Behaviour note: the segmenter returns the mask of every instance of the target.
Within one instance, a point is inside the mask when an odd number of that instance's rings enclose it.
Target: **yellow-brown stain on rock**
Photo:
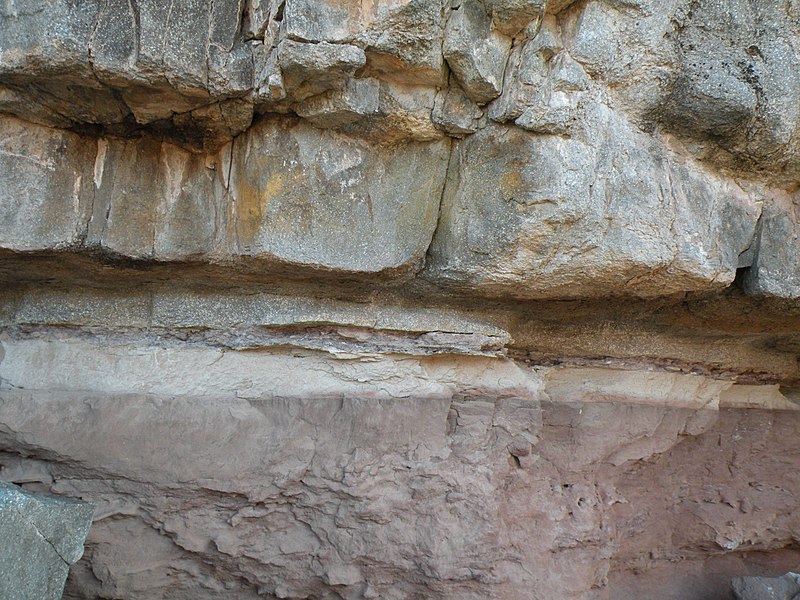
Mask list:
[[[282,173],[275,173],[269,177],[261,190],[250,181],[246,179],[236,188],[237,224],[237,235],[240,246],[248,246],[253,245],[262,227],[265,212],[269,204],[282,192],[284,185]]]
[[[505,172],[500,178],[499,185],[501,194],[503,199],[508,202],[513,201],[521,195],[525,188],[525,181],[519,168]]]

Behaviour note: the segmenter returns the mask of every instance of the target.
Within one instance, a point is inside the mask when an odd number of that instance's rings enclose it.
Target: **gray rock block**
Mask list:
[[[494,294],[528,298],[585,297],[624,294],[654,296],[690,291],[718,289],[733,282],[740,256],[751,244],[760,208],[757,200],[729,181],[718,178],[646,141],[645,137],[604,108],[596,112],[590,128],[593,139],[530,134],[513,127],[491,126],[458,143],[451,162],[439,223],[426,266],[428,278]]]
[[[297,114],[316,126],[323,129],[340,127],[354,122],[362,118],[377,114],[379,110],[380,81],[374,79],[352,79],[347,81],[343,89],[331,91],[308,99],[298,104],[295,110]]]
[[[286,0],[284,11],[283,24],[288,39],[309,42],[327,42],[340,43],[351,39],[358,30],[362,8],[361,3],[349,2],[343,2],[336,0]]]
[[[252,128],[244,139],[235,145],[230,184],[233,206],[236,253],[282,264],[361,273],[415,269],[424,256],[436,224],[439,200],[444,181],[449,147],[449,141],[381,148],[358,139],[305,125],[272,119]]]
[[[503,77],[511,46],[511,38],[493,29],[491,16],[487,13],[482,3],[477,0],[463,0],[450,14],[446,25],[443,52],[444,57],[467,95],[478,104],[484,104],[499,96],[503,87]]]
[[[0,248],[15,251],[97,251],[118,257],[152,261],[208,261],[243,262],[243,257],[257,257],[278,270],[301,267],[353,273],[410,272],[419,268],[436,226],[450,145],[446,139],[425,143],[398,143],[386,146],[289,120],[268,119],[253,127],[219,155],[196,154],[150,138],[134,140],[102,139],[97,141],[8,118],[2,125],[8,135],[0,150],[0,164],[7,164],[0,205]]]
[[[390,2],[387,6],[377,6],[377,14],[364,14],[367,24],[357,37],[355,42],[364,47],[368,59],[370,72],[392,81],[406,84],[427,85],[441,87],[446,83],[445,62],[442,55],[442,45],[444,34],[444,17],[442,3],[434,0],[408,0],[394,8]]]
[[[0,247],[20,251],[34,251],[72,247],[79,245],[88,220],[93,194],[91,166],[96,145],[72,133],[31,125],[13,118],[0,117],[0,130],[3,136],[0,145]]]
[[[517,35],[534,22],[540,20],[544,15],[548,0],[491,0],[485,4],[491,7],[492,18],[494,27],[503,34],[513,37]]]
[[[800,574],[789,572],[782,576],[774,578],[760,577],[736,577],[731,580],[731,587],[737,600],[797,600],[800,596]]]
[[[91,504],[69,499],[30,493],[12,484],[0,482],[0,584],[0,598],[7,600],[59,600],[71,565],[82,557],[84,541],[91,525],[94,508]]]
[[[87,247],[127,258],[181,261],[202,257],[213,250],[219,225],[219,213],[224,205],[215,172],[207,168],[203,156],[191,153],[169,144],[144,139],[140,140],[103,140],[99,141],[94,174],[95,200],[85,242]]]
[[[751,267],[744,274],[743,285],[746,292],[755,295],[763,295],[789,299],[800,299],[800,208],[789,195],[778,195],[772,201],[765,205],[759,225],[758,238]]]
[[[483,111],[454,83],[446,90],[441,91],[437,96],[431,117],[436,126],[452,135],[459,137],[476,132],[485,121]]]
[[[302,100],[329,90],[342,87],[350,76],[367,62],[364,51],[356,46],[344,44],[318,43],[303,43],[285,40],[278,47],[278,59],[283,76],[285,87],[288,94],[297,100]]]

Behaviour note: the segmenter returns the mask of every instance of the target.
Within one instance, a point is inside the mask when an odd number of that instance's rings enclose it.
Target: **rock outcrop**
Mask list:
[[[59,0],[46,4],[15,0],[0,9],[0,480],[98,504],[85,555],[71,570],[66,598],[523,598],[687,600],[730,595],[729,580],[738,574],[773,577],[797,568],[800,404],[799,16],[793,3],[775,0],[394,0],[385,3],[330,0]]]

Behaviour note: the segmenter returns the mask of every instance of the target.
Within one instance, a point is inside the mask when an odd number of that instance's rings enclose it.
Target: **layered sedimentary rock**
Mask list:
[[[781,1],[493,0],[359,2],[316,0],[15,2],[0,12],[0,479],[98,504],[85,555],[70,572],[67,598],[657,598],[730,597],[731,576],[773,577],[797,568],[800,402],[800,270],[797,151],[800,50],[795,6]]]

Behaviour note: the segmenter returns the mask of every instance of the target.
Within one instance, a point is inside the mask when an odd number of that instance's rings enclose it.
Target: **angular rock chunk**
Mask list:
[[[542,18],[545,12],[547,0],[490,0],[485,3],[491,7],[492,20],[495,28],[502,33],[508,36],[513,37],[519,34],[532,23]]]
[[[510,54],[504,78],[503,93],[488,106],[488,118],[501,122],[513,121],[521,116],[530,105],[542,104],[541,100],[551,86],[551,59],[564,49],[560,39],[558,21],[551,15],[547,15],[542,20],[541,29],[535,38],[514,47]]]
[[[405,84],[443,86],[446,78],[444,60],[442,56],[442,43],[444,35],[444,17],[441,3],[433,0],[405,0],[397,3],[376,3],[373,13],[362,15],[366,22],[363,31],[358,34],[357,43],[364,47],[371,72],[383,78]]]
[[[322,131],[302,123],[266,120],[250,130],[234,147],[230,188],[233,199],[237,252],[277,263],[350,272],[373,272],[416,268],[423,257],[435,227],[439,200],[444,180],[449,141],[384,148],[328,131]]]
[[[11,117],[0,117],[0,203],[0,248],[16,251],[34,251],[72,247],[80,244],[88,221],[93,194],[92,173],[90,167],[95,151],[95,143],[71,133],[34,125]]]
[[[789,572],[782,576],[774,578],[760,577],[736,577],[731,580],[731,586],[736,600],[796,600],[800,595],[800,574]]]
[[[373,142],[394,144],[415,141],[432,141],[444,136],[434,125],[432,118],[436,96],[434,88],[405,85],[373,78],[348,80],[342,90],[336,90],[310,98],[296,105],[295,113],[321,128],[336,128],[346,133],[360,136]]]
[[[749,247],[761,206],[735,184],[715,177],[671,155],[604,108],[590,128],[592,139],[584,140],[529,134],[518,129],[493,125],[458,143],[451,162],[439,225],[429,254],[428,277],[441,282],[474,287],[485,292],[525,298],[585,297],[626,294],[651,296],[724,287],[733,281],[740,254]]]
[[[285,31],[288,39],[310,42],[346,42],[357,32],[361,21],[363,3],[335,0],[286,0],[283,19]]]
[[[454,136],[460,137],[464,135],[473,133],[479,129],[485,121],[484,114],[480,107],[467,97],[457,84],[453,83],[449,88],[438,93],[436,97],[434,108],[431,117],[436,126]]]
[[[285,40],[278,46],[278,61],[283,75],[284,83],[287,93],[297,100],[302,100],[329,90],[342,87],[348,78],[366,63],[366,58],[363,50],[355,46],[344,44],[314,43],[303,43]]]
[[[789,195],[784,195],[765,205],[759,225],[757,245],[754,243],[754,257],[752,266],[745,272],[743,283],[746,292],[756,295],[766,295],[790,299],[800,298],[800,207],[797,199]]]
[[[319,128],[337,128],[368,116],[377,114],[379,110],[380,82],[374,79],[349,79],[342,90],[336,90],[310,98],[296,107],[296,113]]]
[[[71,565],[81,559],[85,539],[91,526],[94,506],[84,502],[63,498],[30,493],[12,484],[0,482],[0,586],[0,597],[11,600],[59,600]]]
[[[490,101],[500,95],[503,85],[503,77],[511,46],[511,38],[492,29],[492,20],[479,0],[463,0],[459,7],[454,7],[450,14],[446,25],[443,52],[445,59],[468,96],[479,105]]]
[[[547,78],[535,95],[527,100],[527,106],[519,117],[514,121],[516,125],[528,130],[543,133],[569,135],[573,127],[580,122],[583,112],[583,106],[596,103],[599,99],[590,97],[585,91],[589,88],[589,79],[578,63],[562,51],[547,62],[546,68]]]

